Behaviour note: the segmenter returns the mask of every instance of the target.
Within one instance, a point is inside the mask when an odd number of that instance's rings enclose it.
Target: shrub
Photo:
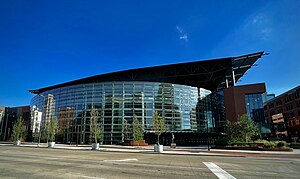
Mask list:
[[[222,138],[219,138],[213,143],[217,146],[228,146],[229,145],[229,141],[228,138],[224,137],[220,137]]]
[[[277,142],[270,141],[264,140],[260,140],[262,139],[255,141],[255,143],[262,143],[264,147],[269,148],[275,148],[277,146]]]
[[[278,141],[277,143],[277,147],[287,147],[287,142],[283,141]]]
[[[272,141],[265,141],[264,144],[265,147],[270,148],[275,148],[277,145],[277,143]]]
[[[231,145],[244,146],[248,146],[249,144],[250,143],[242,142],[233,142],[235,143],[231,143]]]
[[[229,141],[229,145],[232,145],[230,146],[235,145],[240,145],[238,146],[243,145],[245,144],[245,141],[242,139],[238,139],[236,138],[234,139],[230,139]]]
[[[254,142],[256,143],[263,143],[268,140],[259,139]]]

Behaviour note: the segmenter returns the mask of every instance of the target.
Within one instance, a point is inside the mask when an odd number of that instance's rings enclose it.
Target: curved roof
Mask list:
[[[28,90],[32,93],[37,94],[53,89],[68,86],[80,84],[93,83],[98,82],[121,81],[137,81],[160,82],[178,84],[191,86],[204,88],[212,91],[225,87],[225,79],[228,78],[228,85],[231,86],[233,85],[232,74],[236,75],[235,76],[235,81],[237,81],[245,74],[247,70],[251,68],[258,59],[261,58],[264,53],[264,51],[240,56],[215,59],[210,60],[198,61],[182,63],[166,65],[150,67],[133,69],[122,71],[103,74],[97,75],[76,80],[51,86],[38,89],[34,90]],[[234,73],[231,73],[233,69]]]

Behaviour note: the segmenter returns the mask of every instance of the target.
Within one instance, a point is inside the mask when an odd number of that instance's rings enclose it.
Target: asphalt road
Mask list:
[[[184,178],[219,178],[216,176],[231,178],[299,178],[300,174],[300,159],[289,159],[285,158],[281,159],[242,157],[214,156],[176,155],[137,153],[109,152],[97,151],[75,150],[56,149],[21,147],[7,146],[0,146],[0,178],[40,178],[44,179],[51,178],[88,178],[92,179],[107,178],[175,178],[181,179]]]

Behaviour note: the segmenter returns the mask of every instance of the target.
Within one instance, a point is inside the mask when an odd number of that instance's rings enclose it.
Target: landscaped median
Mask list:
[[[284,151],[286,152],[293,151],[293,149],[287,146],[289,145],[284,141],[275,141],[259,140],[252,142],[247,143],[245,142],[227,142],[226,139],[219,139],[215,141],[215,144],[216,146],[212,148],[219,149],[238,150],[248,150],[267,151]]]

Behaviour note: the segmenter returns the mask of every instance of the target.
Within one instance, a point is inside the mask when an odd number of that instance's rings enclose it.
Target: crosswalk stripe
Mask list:
[[[221,179],[237,179],[230,174],[221,168],[217,165],[212,162],[203,162],[218,178]]]

